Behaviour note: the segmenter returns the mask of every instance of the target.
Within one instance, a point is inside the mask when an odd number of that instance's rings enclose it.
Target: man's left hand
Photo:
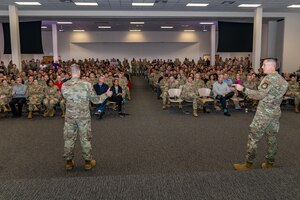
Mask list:
[[[238,91],[243,91],[244,87],[242,85],[238,84],[237,83],[236,88]]]

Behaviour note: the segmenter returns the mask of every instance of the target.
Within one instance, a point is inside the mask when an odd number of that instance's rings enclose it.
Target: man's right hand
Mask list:
[[[108,97],[111,97],[113,93],[110,89],[111,88],[109,88],[106,93]]]

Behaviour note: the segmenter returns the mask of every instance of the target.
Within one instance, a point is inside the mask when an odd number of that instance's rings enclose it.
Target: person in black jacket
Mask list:
[[[93,85],[93,87],[97,95],[102,95],[100,94],[106,93],[106,92],[109,88],[109,86],[103,82],[105,82],[105,76],[100,76],[99,81],[99,82]],[[105,106],[107,102],[107,101],[106,99],[103,103],[99,104],[96,105],[96,114],[99,114],[99,119],[103,119],[102,118],[105,113]]]
[[[122,116],[126,114],[122,112],[122,103],[123,99],[122,94],[122,89],[119,85],[119,80],[117,78],[113,80],[113,85],[110,90],[114,93],[112,95],[109,99],[110,101],[118,103],[117,104],[117,109],[119,113],[120,116]]]

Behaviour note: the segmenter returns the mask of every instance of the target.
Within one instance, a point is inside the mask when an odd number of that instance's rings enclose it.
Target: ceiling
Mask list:
[[[257,3],[262,4],[263,12],[293,12],[300,13],[300,9],[293,9],[287,8],[288,5],[295,4],[300,4],[300,0],[297,1],[293,0],[219,0],[18,0],[19,1],[38,1],[43,5],[37,6],[20,6],[13,3],[17,0],[0,0],[0,10],[8,10],[8,5],[15,5],[19,8],[17,9],[26,11],[30,10],[37,11],[41,10],[48,11],[58,11],[62,10],[71,11],[126,11],[130,11],[134,12],[139,11],[185,11],[187,12],[192,11],[211,12],[209,11],[226,12],[253,12],[254,8],[239,8],[238,5],[244,3]],[[75,29],[83,29],[87,31],[127,31],[131,29],[140,29],[143,31],[162,31],[161,26],[173,26],[173,29],[164,29],[164,31],[182,31],[185,29],[191,29],[198,31],[209,30],[211,26],[205,25],[200,25],[199,22],[206,21],[214,21],[212,22],[223,21],[253,22],[253,18],[220,18],[214,17],[180,18],[146,18],[140,17],[135,19],[133,18],[104,18],[100,19],[94,18],[79,17],[73,18],[61,16],[55,17],[20,17],[20,21],[42,20],[44,26],[48,27],[42,31],[51,31],[51,24],[55,23],[58,21],[72,21],[73,25],[58,25],[58,29],[61,29],[65,31],[71,31]],[[94,7],[80,6],[76,6],[73,2],[97,2],[98,6]],[[151,7],[133,7],[131,2],[137,2],[156,3]],[[205,7],[187,7],[186,3],[209,3],[209,6]],[[131,25],[130,21],[142,21],[146,23],[143,25]],[[264,18],[264,23],[271,20],[279,20],[279,18]],[[1,17],[0,22],[8,22],[8,17]],[[111,29],[99,29],[98,26],[111,26]]]
[[[267,12],[300,12],[299,9],[293,9],[287,8],[288,5],[295,4],[300,4],[299,0],[243,0],[0,0],[0,10],[7,10],[9,5],[16,5],[14,2],[17,1],[38,1],[43,5],[37,6],[16,6],[21,10],[88,10],[130,10],[135,11],[139,10],[162,11],[226,11],[250,11],[254,9],[246,8],[238,8],[237,5],[244,3],[257,3],[262,4],[263,10]],[[155,3],[154,6],[148,7],[133,7],[131,2],[136,2]],[[77,6],[72,2],[97,2],[99,6]],[[210,4],[206,7],[201,8],[197,7],[186,7],[186,3],[208,3]]]

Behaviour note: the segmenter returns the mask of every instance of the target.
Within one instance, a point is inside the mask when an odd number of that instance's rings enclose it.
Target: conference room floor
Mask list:
[[[231,117],[226,117],[220,112],[215,112],[208,114],[199,113],[199,118],[194,118],[191,113],[184,112],[173,106],[164,112],[161,108],[161,100],[157,100],[155,95],[142,77],[133,77],[132,101],[125,105],[125,111],[131,115],[121,118],[111,110],[100,120],[92,116],[93,146],[93,154],[98,164],[93,170],[88,172],[84,171],[79,142],[77,141],[75,156],[76,168],[71,172],[66,172],[64,168],[63,151],[63,120],[58,116],[48,119],[35,115],[33,119],[29,120],[25,117],[17,119],[6,118],[1,113],[0,120],[0,180],[0,199],[152,199],[300,199],[300,133],[299,129],[300,121],[300,115],[290,111],[283,111],[279,136],[279,150],[275,167],[269,170],[259,170],[259,164],[263,161],[266,150],[266,143],[263,139],[259,145],[258,154],[253,170],[245,172],[237,172],[232,169],[232,164],[244,161],[245,152],[249,125],[255,113],[245,113],[241,111],[233,111]],[[191,106],[186,106],[183,111],[191,111]]]

